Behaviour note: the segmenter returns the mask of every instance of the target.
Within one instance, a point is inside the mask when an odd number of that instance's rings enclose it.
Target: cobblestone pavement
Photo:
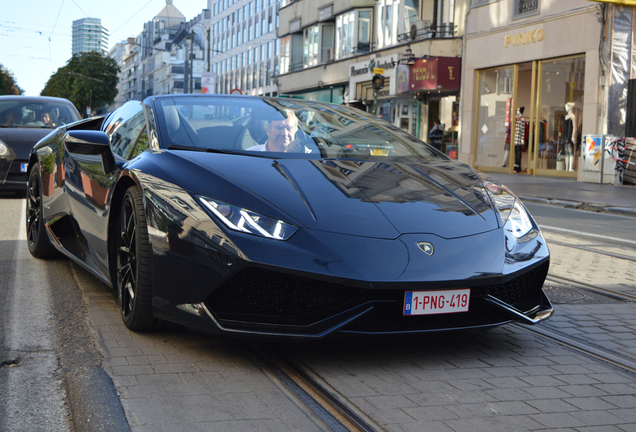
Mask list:
[[[111,290],[81,269],[74,267],[90,308],[89,321],[99,348],[104,356],[104,369],[111,377],[118,392],[131,429],[136,432],[212,431],[316,431],[321,430],[292,401],[280,387],[242,350],[240,345],[231,341],[178,329],[146,333],[133,333],[122,324],[116,297]]]
[[[472,331],[412,337],[330,340],[312,344],[271,344],[268,348],[295,359],[326,385],[388,431],[507,431],[519,430],[636,431],[636,375],[587,356],[526,331],[522,327],[509,325],[486,331]],[[109,290],[81,270],[76,270],[90,307],[90,323],[105,358],[105,369],[114,380],[132,431],[203,430],[306,431],[321,430],[246,353],[239,343],[177,329],[153,333],[131,333],[121,323],[115,298]],[[558,304],[555,316],[543,325],[625,356],[636,357],[636,327],[633,303],[608,300],[596,301],[594,296],[578,289],[551,283],[553,289],[570,289],[586,298]],[[547,233],[552,255],[551,274],[630,292],[634,290],[634,274],[627,260],[593,254],[591,248],[630,257],[636,252]],[[555,244],[573,242],[583,249],[573,249]]]

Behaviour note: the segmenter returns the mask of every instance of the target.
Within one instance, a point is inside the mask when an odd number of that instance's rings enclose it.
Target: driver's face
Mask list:
[[[296,123],[291,116],[286,119],[281,121],[272,121],[272,122],[268,130],[266,131],[268,136],[267,151],[284,152],[287,146],[293,141],[296,130]]]

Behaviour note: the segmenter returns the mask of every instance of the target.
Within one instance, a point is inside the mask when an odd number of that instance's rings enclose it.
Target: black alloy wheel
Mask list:
[[[125,193],[120,211],[115,239],[116,255],[117,288],[122,319],[127,328],[134,331],[149,330],[153,328],[156,320],[152,314],[151,301],[150,247],[142,196],[137,186],[132,186]]]
[[[51,243],[47,234],[42,211],[43,206],[42,201],[42,193],[43,189],[39,163],[36,163],[31,169],[27,185],[26,208],[26,229],[28,249],[32,256],[39,258],[53,258],[59,255],[57,251]]]

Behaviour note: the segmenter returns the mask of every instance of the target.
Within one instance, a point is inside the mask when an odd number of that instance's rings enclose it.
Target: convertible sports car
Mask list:
[[[35,145],[28,161],[27,231],[29,250],[35,257],[46,258],[62,252],[118,291],[122,320],[131,330],[148,330],[164,319],[197,329],[231,335],[313,339],[336,334],[394,334],[496,326],[513,321],[533,324],[548,318],[554,311],[542,288],[549,266],[549,250],[537,225],[516,196],[502,184],[448,157],[403,131],[354,108],[301,100],[239,96],[167,95],[129,102],[105,117],[97,117],[61,127]]]
[[[25,193],[27,182],[27,160],[33,145],[60,125],[78,121],[81,117],[75,107],[69,100],[61,98],[45,97],[10,96],[0,96],[0,191],[20,192]]]

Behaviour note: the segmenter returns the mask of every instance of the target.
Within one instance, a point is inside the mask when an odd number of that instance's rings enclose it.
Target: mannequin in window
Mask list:
[[[565,104],[565,109],[567,113],[565,117],[564,130],[563,134],[565,151],[565,163],[567,171],[574,171],[574,156],[575,144],[577,141],[576,118],[574,111],[574,102],[569,102]]]
[[[526,122],[523,118],[524,107],[518,107],[516,115],[516,123],[514,141],[515,147],[515,151],[514,172],[521,172],[521,165],[522,149],[525,143]]]

